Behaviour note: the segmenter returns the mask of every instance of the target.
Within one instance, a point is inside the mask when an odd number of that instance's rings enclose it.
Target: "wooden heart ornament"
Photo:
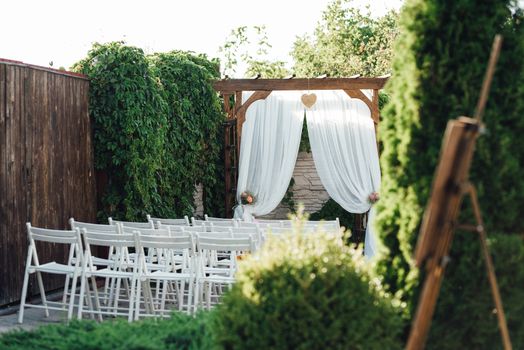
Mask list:
[[[301,96],[301,100],[304,105],[308,108],[310,108],[316,103],[317,99],[317,98],[316,94],[312,93],[308,93],[310,94],[304,94]]]

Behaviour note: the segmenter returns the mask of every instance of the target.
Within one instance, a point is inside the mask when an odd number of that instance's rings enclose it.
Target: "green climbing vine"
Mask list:
[[[204,208],[209,214],[220,215],[221,172],[220,159],[222,143],[221,126],[223,118],[218,97],[211,85],[212,80],[219,76],[218,63],[205,57],[178,51],[147,56],[138,48],[127,46],[122,41],[105,44],[94,44],[87,57],[74,65],[73,69],[90,77],[90,114],[93,121],[95,168],[107,177],[99,207],[99,219],[109,216],[129,220],[143,220],[147,213],[157,216],[174,217],[192,213],[194,185],[201,182],[204,186]]]

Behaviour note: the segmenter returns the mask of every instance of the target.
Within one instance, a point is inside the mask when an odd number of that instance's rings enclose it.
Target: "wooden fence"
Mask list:
[[[70,217],[83,221],[94,221],[96,217],[96,200],[90,120],[88,113],[89,81],[84,77],[77,75],[15,62],[0,60],[0,306],[19,301],[27,250],[27,236],[24,224],[29,221],[35,226],[60,229],[68,227],[67,222]],[[65,260],[65,249],[47,244],[39,246],[41,262],[51,258]],[[47,289],[61,288],[64,278],[47,279]],[[30,286],[33,295],[38,293],[34,279]]]

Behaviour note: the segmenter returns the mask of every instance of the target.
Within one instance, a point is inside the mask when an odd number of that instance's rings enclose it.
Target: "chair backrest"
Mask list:
[[[84,236],[84,240],[87,246],[91,246],[114,247],[131,247],[135,248],[136,246],[135,235],[132,233],[109,233],[105,232],[89,231],[85,229],[82,229],[82,235]]]
[[[331,220],[311,221],[307,221],[304,223],[304,227],[312,227],[316,230],[324,231],[329,232],[337,232],[341,229],[340,224],[338,218],[335,220]]]
[[[250,235],[239,237],[212,237],[207,233],[202,234],[196,234],[196,244],[199,251],[208,250],[223,251],[221,252],[233,251],[252,252],[255,248],[253,237]]]
[[[71,245],[72,244],[77,244],[81,247],[80,235],[78,230],[58,230],[42,228],[34,227],[29,223],[26,223],[27,231],[30,244],[34,244],[34,241],[39,241],[52,243],[65,244]]]
[[[40,265],[39,261],[37,249],[35,242],[36,241],[58,244],[69,245],[69,253],[68,264],[72,263],[72,258],[76,257],[76,266],[80,266],[81,261],[83,258],[83,246],[80,231],[79,229],[69,230],[58,230],[34,227],[30,223],[26,223],[29,244],[28,255],[28,263],[32,261],[36,265]]]
[[[70,226],[73,230],[77,228],[80,229],[84,228],[89,231],[111,232],[113,232],[117,233],[118,228],[117,225],[99,224],[90,223],[82,222],[74,220],[74,218],[70,218],[69,221]]]
[[[112,225],[121,224],[122,226],[149,229],[154,229],[154,224],[151,222],[131,222],[127,221],[113,220],[110,216],[108,219],[109,224]]]
[[[224,232],[228,233],[232,231],[233,229],[237,229],[235,227],[223,226],[209,226],[205,232]]]
[[[124,233],[120,231],[117,233],[112,233],[96,231],[90,231],[83,227],[81,231],[85,244],[84,267],[95,271],[95,263],[93,259],[92,246],[107,247],[111,249],[110,259],[114,262],[107,267],[116,270],[125,270],[131,265],[133,265],[133,271],[136,271],[137,266],[137,260],[133,263],[129,258],[129,253],[128,248],[133,248],[136,250],[138,246],[135,234]]]
[[[214,226],[235,227],[239,224],[236,220],[218,221],[209,221],[196,219],[192,216],[191,221],[191,222],[193,226],[205,226],[209,227]]]
[[[205,224],[206,226],[211,228],[218,227],[224,227],[229,228],[234,227],[238,227],[238,222],[236,221],[209,221],[205,222]]]
[[[256,219],[255,223],[264,224],[268,224],[272,226],[273,227],[279,227],[277,226],[284,227],[289,227],[293,224],[294,220],[285,220],[265,219]]]
[[[282,225],[273,223],[273,224],[268,223],[254,222],[247,222],[242,221],[238,222],[238,227],[244,228],[245,227],[258,227],[262,229],[265,229],[269,227],[276,227],[274,226],[282,227],[280,226]]]
[[[139,245],[143,248],[169,249],[176,250],[185,250],[183,249],[193,250],[194,248],[193,239],[191,235],[183,236],[173,237],[169,235],[147,235],[138,233],[138,237]]]
[[[173,219],[167,218],[161,218],[151,217],[148,213],[147,218],[148,222],[153,222],[153,223],[155,227],[159,227],[159,224],[174,226],[190,226],[190,222],[188,217],[187,215],[182,218]]]
[[[154,236],[152,235],[165,236],[170,236],[171,232],[170,227],[163,227],[159,229],[149,228],[140,228],[134,227],[122,226],[122,232],[126,234],[133,234],[137,232],[144,235],[149,235]]]
[[[206,214],[204,216],[205,221],[220,222],[231,222],[238,221],[238,219],[230,218],[225,218],[211,217]]]
[[[292,227],[270,227],[266,229],[266,233],[269,235],[277,235],[290,234],[294,231]],[[303,234],[310,234],[315,232],[319,229],[315,226],[303,226],[300,232]]]
[[[180,232],[193,233],[205,232],[207,231],[207,227],[203,225],[204,226],[199,226],[181,227],[181,228]]]

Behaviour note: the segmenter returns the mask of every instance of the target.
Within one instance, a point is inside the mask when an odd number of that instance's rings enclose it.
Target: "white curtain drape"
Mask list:
[[[301,93],[294,91],[274,91],[266,99],[254,102],[247,110],[242,132],[239,165],[239,175],[237,187],[237,201],[243,191],[249,191],[255,196],[256,202],[251,205],[238,206],[235,210],[235,217],[248,219],[253,215],[259,216],[267,214],[276,208],[284,196],[289,184],[296,162],[300,142],[304,116],[304,108],[301,102]],[[252,93],[246,91],[242,98],[244,103]]]
[[[378,192],[380,184],[380,170],[374,125],[370,111],[366,104],[360,100],[350,98],[344,91],[315,91],[317,98],[316,104],[306,111],[309,136],[314,162],[321,181],[329,195],[348,212],[355,213],[366,213],[371,207],[369,200],[369,195],[374,192]],[[376,250],[376,241],[373,230],[373,223],[369,220],[367,227],[365,245],[365,256],[373,256]],[[369,215],[371,219],[375,216]]]

